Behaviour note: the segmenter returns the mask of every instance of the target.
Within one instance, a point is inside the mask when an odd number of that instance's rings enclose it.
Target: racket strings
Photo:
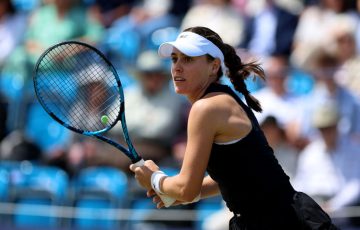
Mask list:
[[[117,92],[111,89],[117,89],[115,88],[108,88],[110,89],[105,88],[103,84],[96,84],[92,90],[91,97],[95,99],[86,101],[87,112],[91,113],[95,113],[97,118],[109,113],[108,117],[113,117],[115,120],[117,113],[111,112],[111,106],[113,106],[113,102],[116,101],[118,94]],[[109,74],[106,69],[103,68],[104,66],[107,63],[103,63],[104,65],[94,65],[92,64],[86,68],[85,76],[89,76],[91,78],[96,80],[97,76],[102,76],[105,74]],[[98,124],[98,119],[96,119],[94,124]],[[119,108],[120,104],[115,105]]]
[[[56,48],[50,52],[44,57],[39,65],[38,71],[38,75],[42,77],[37,77],[37,88],[40,95],[42,99],[42,102],[46,102],[46,107],[52,112],[60,116],[60,119],[64,121],[67,113],[71,110],[71,103],[63,103],[65,96],[62,92],[68,92],[71,96],[76,94],[75,88],[71,87],[71,82],[67,81],[67,75],[62,71],[60,71],[60,61],[58,61],[61,54]]]
[[[118,83],[111,68],[103,58],[95,52],[87,47],[76,44],[65,44],[50,50],[43,58],[38,67],[37,88],[43,103],[49,110],[70,126],[86,131],[97,131],[113,124],[117,119],[119,113],[121,98],[117,87]],[[108,117],[108,124],[101,123],[101,118],[104,114]]]

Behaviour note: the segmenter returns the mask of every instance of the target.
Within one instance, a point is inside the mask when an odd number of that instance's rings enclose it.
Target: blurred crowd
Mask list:
[[[193,26],[206,26],[220,34],[225,42],[235,47],[244,62],[251,60],[260,62],[267,75],[266,82],[248,81],[248,87],[262,104],[263,112],[256,115],[280,163],[290,178],[295,188],[311,195],[329,212],[360,204],[360,0],[354,0],[127,0],[0,0],[0,156],[2,160],[19,161],[25,160],[60,167],[72,177],[88,166],[106,165],[118,168],[129,174],[128,167],[130,161],[111,146],[89,138],[85,138],[65,130],[53,123],[41,112],[34,95],[32,84],[32,72],[36,62],[42,52],[51,45],[66,40],[83,41],[100,48],[115,66],[125,87],[125,112],[130,136],[138,152],[146,159],[152,159],[161,166],[179,169],[186,144],[186,118],[190,105],[182,96],[176,95],[172,89],[169,62],[158,57],[157,48],[162,42],[174,39],[181,30]],[[123,141],[121,126],[117,125],[108,134],[119,142]],[[354,226],[356,221],[346,220],[343,226]],[[224,77],[223,84],[229,84],[228,80]]]

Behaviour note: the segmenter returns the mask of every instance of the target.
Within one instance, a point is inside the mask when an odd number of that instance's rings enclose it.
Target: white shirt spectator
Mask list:
[[[190,9],[184,17],[181,24],[181,30],[194,26],[205,26],[209,28],[222,35],[223,41],[233,46],[237,46],[241,43],[243,38],[244,22],[243,16],[230,4],[226,1],[222,0],[223,1],[204,1],[203,3],[197,4],[190,8]]]
[[[293,181],[293,184],[296,189],[307,193],[311,196],[320,198],[326,200],[327,207],[334,211],[348,205],[354,204],[360,197],[360,146],[354,142],[347,138],[343,138],[339,139],[335,149],[331,150],[327,149],[325,144],[321,137],[314,140],[300,153],[298,161],[298,167],[296,175]]]
[[[298,115],[298,107],[296,105],[299,100],[297,96],[290,93],[285,94],[280,96],[275,93],[275,92],[266,86],[253,94],[260,102],[263,110],[262,113],[257,113],[255,114],[260,124],[267,116],[274,116],[278,121],[280,126],[284,128],[288,124],[293,121]]]
[[[0,51],[1,49],[0,56],[0,66],[4,63],[6,59],[9,55],[14,49],[21,41],[25,32],[25,31],[27,24],[27,20],[26,16],[19,14],[13,14],[15,15],[10,15],[4,16],[5,18],[4,19],[0,21]]]

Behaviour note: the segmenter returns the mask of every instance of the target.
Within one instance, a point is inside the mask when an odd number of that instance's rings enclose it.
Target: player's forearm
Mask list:
[[[218,185],[210,176],[206,176],[203,180],[201,191],[201,199],[202,199],[214,196],[219,195],[220,191]]]
[[[218,184],[214,181],[208,176],[204,178],[201,184],[197,183],[196,179],[192,178],[187,180],[179,175],[176,176],[164,178],[161,184],[161,190],[166,194],[178,200],[178,201],[191,202],[195,199],[200,195],[201,199],[210,197],[215,196],[219,194]]]
[[[167,195],[174,198],[179,201],[188,202],[190,202],[196,198],[199,194],[201,190],[201,183],[202,179],[201,178],[197,179],[184,176],[180,174],[177,174],[179,175],[164,178],[161,182],[161,191]]]

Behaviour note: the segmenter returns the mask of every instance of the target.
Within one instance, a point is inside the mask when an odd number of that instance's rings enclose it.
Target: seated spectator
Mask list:
[[[112,23],[118,19],[127,15],[130,11],[133,5],[134,0],[95,0],[93,1],[89,1],[91,2],[89,6],[90,11],[102,24],[105,28],[109,28],[112,24]]]
[[[244,16],[240,12],[235,9],[231,0],[205,0],[193,5],[185,15],[183,19],[181,24],[180,29],[183,30],[190,27],[197,26],[204,26],[209,28],[218,33],[223,35],[223,40],[227,43],[232,45],[236,47],[240,45],[242,41],[245,27]]]
[[[299,68],[307,69],[309,63],[311,65],[311,57],[319,46],[328,48],[331,47],[333,36],[331,33],[332,28],[339,26],[339,20],[346,18],[355,24],[359,24],[359,17],[354,5],[354,1],[347,1],[343,0],[339,1],[327,0],[318,0],[316,3],[306,7],[300,15],[298,26],[296,27],[291,55],[291,61],[293,65]]]
[[[243,42],[240,46],[248,50],[255,55],[266,58],[271,55],[283,55],[287,57],[291,54],[293,39],[299,16],[281,5],[278,1],[270,0],[265,0],[264,2],[256,12],[251,12],[247,18],[245,25],[246,25]]]
[[[30,21],[26,30],[24,40],[22,45],[17,47],[17,49],[13,52],[5,66],[5,71],[18,77],[28,80],[31,76],[32,71],[41,53],[50,46],[66,40],[79,40],[95,45],[102,37],[103,27],[95,18],[90,15],[86,8],[75,0],[55,0],[53,1],[47,1],[38,8],[35,8],[30,17]]]
[[[355,35],[355,25],[348,20],[344,19],[335,25],[333,29],[334,48],[335,56],[339,59],[339,63],[340,67],[335,76],[336,82],[353,93],[360,101],[360,79],[358,74],[360,71],[360,53],[356,50],[357,42]]]
[[[314,198],[329,212],[338,211],[347,206],[358,205],[360,197],[360,146],[358,142],[355,142],[338,132],[337,126],[339,125],[340,117],[340,113],[339,109],[334,101],[328,101],[323,104],[318,104],[316,109],[311,117],[312,125],[318,130],[320,135],[313,139],[299,155],[298,166],[296,174],[293,183],[295,188],[305,192]],[[348,222],[343,228],[348,227]]]
[[[337,57],[329,51],[319,48],[312,58],[311,65],[309,65],[311,72],[314,77],[315,81],[314,89],[305,97],[303,97],[303,111],[299,112],[299,125],[302,129],[303,135],[310,136],[315,133],[313,127],[312,129],[311,120],[309,114],[312,114],[314,110],[318,107],[318,105],[329,100],[334,100],[337,104],[340,116],[338,129],[341,134],[346,135],[350,138],[354,138],[359,140],[360,134],[360,107],[359,100],[347,89],[336,82],[335,75],[339,68],[339,61]]]
[[[289,91],[286,84],[289,76],[289,65],[286,56],[280,55],[273,55],[268,58],[264,64],[264,68],[266,75],[266,86],[253,93],[253,95],[262,103],[262,113],[254,113],[258,119],[259,123],[262,123],[266,117],[273,116],[277,121],[279,126],[284,129],[287,137],[291,143],[301,149],[306,143],[306,138],[299,135],[292,135],[295,133],[293,124],[294,120],[298,117],[299,110],[301,110],[300,105],[300,97],[297,95]]]
[[[1,39],[0,46],[0,70],[4,63],[5,63],[6,59],[16,47],[22,41],[23,35],[25,31],[27,23],[27,17],[23,14],[17,12],[11,0],[2,0],[0,3],[0,35]]]

